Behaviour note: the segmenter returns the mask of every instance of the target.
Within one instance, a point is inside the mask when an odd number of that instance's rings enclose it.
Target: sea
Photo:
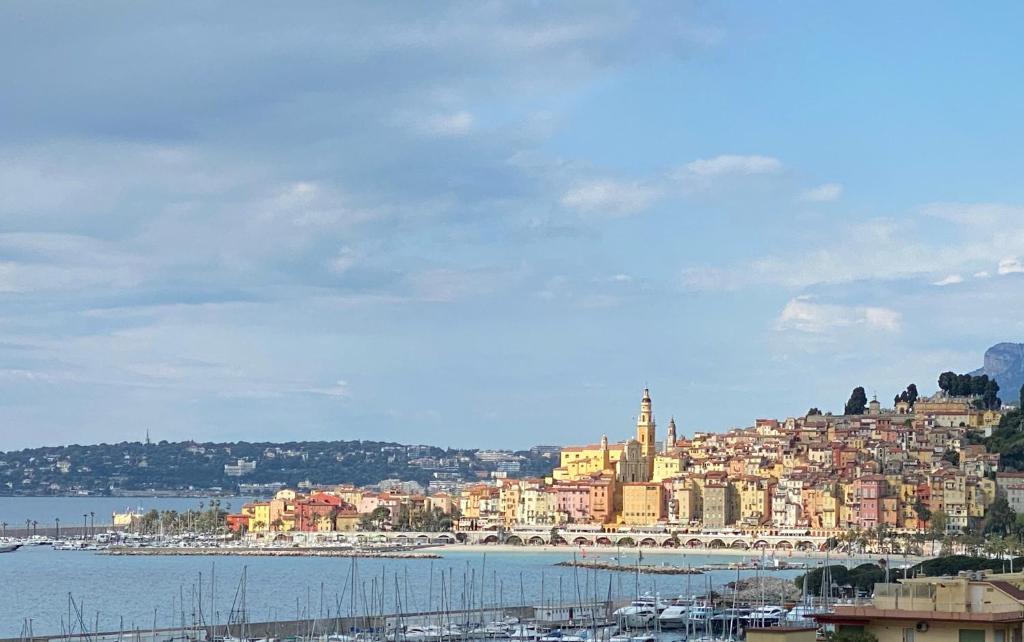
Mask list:
[[[84,515],[90,515],[89,520],[98,526],[111,524],[113,514],[131,511],[145,512],[151,509],[183,511],[208,506],[211,498],[207,497],[104,497],[84,496],[80,497],[0,497],[0,522],[6,523],[9,528],[24,528],[26,520],[35,521],[38,528],[54,528],[58,518],[62,528],[69,527],[73,529],[82,527]],[[254,499],[250,497],[217,497],[222,508],[230,511],[240,509],[243,504]]]
[[[585,570],[554,566],[558,562],[582,556],[605,561],[615,555],[619,564],[696,565],[736,562],[744,557],[673,551],[644,554],[641,562],[634,550],[555,548],[515,550],[437,550],[440,559],[356,559],[333,557],[142,556],[108,556],[96,551],[63,551],[44,546],[26,546],[12,553],[0,554],[0,638],[18,638],[30,622],[34,634],[62,634],[70,620],[87,622],[90,631],[146,630],[189,623],[201,602],[205,621],[225,622],[233,608],[237,610],[243,588],[249,622],[335,614],[347,615],[353,607],[353,584],[358,614],[365,599],[392,613],[400,602],[403,611],[437,610],[443,591],[451,608],[458,608],[466,594],[483,595],[486,605],[576,603],[587,598],[630,597],[642,592],[664,596],[702,595],[738,578],[753,576],[754,571],[721,570],[699,575],[663,575]],[[50,514],[70,523],[85,513],[125,509],[125,498],[0,498],[0,518],[11,523]],[[133,498],[129,505],[150,508],[181,510],[198,506],[199,498]],[[773,571],[776,577],[793,579],[802,571]],[[807,560],[808,565],[821,564],[820,560]],[[786,561],[801,560],[796,553]]]

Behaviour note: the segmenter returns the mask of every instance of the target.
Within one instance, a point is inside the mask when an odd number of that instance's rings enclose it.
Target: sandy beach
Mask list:
[[[449,544],[430,548],[441,552],[502,553],[577,555],[598,558],[619,555],[634,556],[639,550],[645,556],[684,558],[691,557],[728,557],[761,559],[760,551],[724,548],[716,549],[693,549],[685,548],[589,546],[585,547],[541,545],[463,544]],[[766,559],[795,560],[823,560],[827,557],[831,561],[847,564],[876,563],[883,555],[867,554],[827,553],[816,551],[784,551],[774,552],[768,551],[765,555]],[[928,556],[899,555],[890,557],[890,563],[894,565],[915,564],[929,558]]]

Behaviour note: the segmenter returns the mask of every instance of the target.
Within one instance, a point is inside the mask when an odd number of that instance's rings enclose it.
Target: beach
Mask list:
[[[722,548],[713,549],[695,548],[586,546],[582,547],[562,545],[453,544],[430,547],[439,551],[479,553],[542,554],[576,555],[597,558],[623,555],[634,556],[639,552],[646,556],[688,558],[714,556],[761,559],[761,550]],[[818,560],[828,559],[837,563],[875,563],[886,556],[882,554],[851,553],[811,551],[768,551],[763,554],[766,559],[793,560],[809,559]],[[913,564],[931,558],[928,556],[901,555],[889,556],[889,562],[894,565]]]

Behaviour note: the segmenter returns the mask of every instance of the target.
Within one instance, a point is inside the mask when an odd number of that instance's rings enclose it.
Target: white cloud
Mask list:
[[[794,331],[815,334],[820,334],[842,328],[861,326],[874,330],[889,332],[898,332],[901,326],[902,315],[897,311],[888,308],[868,306],[850,306],[835,304],[817,303],[811,297],[801,296],[789,300],[776,321],[776,329],[783,331]]]
[[[459,111],[451,113],[434,115],[422,121],[419,128],[423,133],[439,136],[460,136],[468,134],[472,129],[475,121],[474,117],[469,111]]]
[[[623,182],[605,179],[580,183],[567,191],[561,198],[562,205],[582,212],[603,214],[609,216],[628,216],[647,208],[661,196],[661,191],[655,187],[637,182]]]
[[[418,299],[430,302],[450,302],[470,296],[484,294],[492,290],[498,277],[494,274],[482,271],[467,271],[445,268],[435,268],[411,274],[406,279]]]
[[[989,271],[984,270],[973,273],[973,277],[981,279],[988,278],[991,276]]]
[[[956,274],[973,273],[986,264],[991,263],[993,254],[1010,257],[1000,263],[999,274],[1007,274],[1024,270],[1024,264],[1017,258],[1024,249],[1024,231],[999,227],[988,230],[972,229],[970,234],[960,235],[931,234],[919,221],[909,220],[875,219],[855,225],[840,224],[828,233],[831,238],[842,239],[841,243],[810,242],[796,252],[768,254],[727,266],[686,266],[682,272],[682,287],[693,290],[715,290],[772,285],[800,288],[816,285],[847,283],[864,280],[891,281],[932,277],[937,274]]]
[[[350,246],[343,246],[335,256],[329,259],[328,264],[328,269],[332,272],[339,275],[343,274],[353,267],[357,263],[359,258],[357,253]]]
[[[858,314],[863,314],[863,320],[870,328],[894,332],[899,331],[902,320],[902,314],[897,311],[888,308],[878,307],[867,307],[858,310]]]
[[[334,385],[326,387],[313,387],[299,390],[299,392],[303,392],[311,394],[343,399],[351,399],[351,392],[349,384],[343,380],[338,380]]]
[[[1012,257],[1010,258],[1006,258],[1000,261],[998,265],[998,275],[1004,275],[1020,273],[1024,273],[1024,265],[1019,258]]]
[[[805,190],[801,195],[801,200],[809,202],[830,202],[838,200],[841,196],[843,191],[843,186],[838,183],[827,183]]]
[[[698,159],[687,164],[684,168],[691,175],[704,178],[711,178],[728,175],[743,175],[772,174],[780,172],[782,168],[782,162],[773,157],[758,155],[732,155],[726,154],[707,159]]]
[[[939,202],[925,205],[921,208],[921,212],[925,215],[958,224],[979,227],[990,227],[1017,221],[1024,217],[1024,207],[1010,205],[999,203],[959,203]]]
[[[960,274],[954,274],[949,275],[938,281],[933,282],[933,285],[940,286],[945,286],[957,284],[962,283],[964,279]]]

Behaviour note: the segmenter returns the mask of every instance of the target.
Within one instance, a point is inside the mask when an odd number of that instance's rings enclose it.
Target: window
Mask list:
[[[985,642],[985,634],[984,630],[966,629],[959,629],[959,642]]]

